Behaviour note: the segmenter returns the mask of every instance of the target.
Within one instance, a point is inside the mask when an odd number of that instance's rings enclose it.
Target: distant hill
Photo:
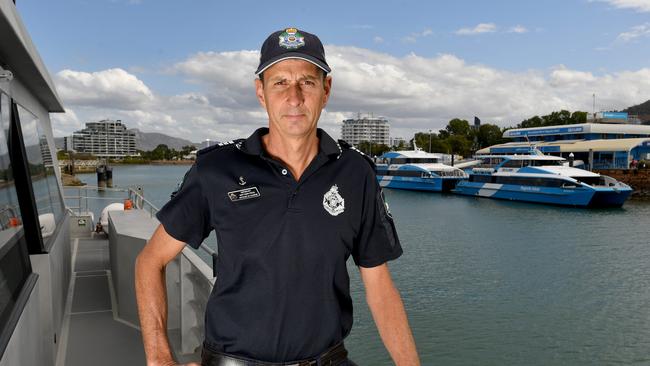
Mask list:
[[[136,134],[136,143],[137,149],[147,151],[153,150],[156,147],[161,144],[165,144],[170,148],[177,150],[181,150],[183,146],[191,145],[199,147],[200,143],[194,143],[188,140],[180,138],[170,136],[160,133],[142,132],[135,128]]]
[[[649,100],[645,102],[628,108],[622,111],[634,115],[638,115],[641,120],[646,124],[650,124],[650,100]]]
[[[181,150],[183,146],[192,145],[199,148],[201,144],[199,143],[194,143],[188,140],[170,136],[160,133],[143,132],[136,129],[136,148],[145,151],[150,151],[160,144],[164,144],[173,149],[177,150]],[[55,144],[57,149],[62,149],[64,146],[64,137],[55,137]]]

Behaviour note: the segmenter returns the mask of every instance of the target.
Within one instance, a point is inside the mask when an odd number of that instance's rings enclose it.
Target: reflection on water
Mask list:
[[[586,210],[425,193],[386,190],[386,197],[394,217],[405,254],[389,265],[402,295],[421,356],[423,365],[537,365],[650,364],[650,246],[647,241],[650,224],[650,204],[630,201],[621,209]],[[355,325],[346,342],[353,359],[362,365],[391,365],[367,308],[358,271],[350,260],[351,289],[355,307]],[[145,196],[160,207],[168,200],[170,194],[189,166],[131,166],[114,168],[114,182],[121,186],[140,184],[144,186]],[[94,184],[94,175],[86,175],[81,178]]]

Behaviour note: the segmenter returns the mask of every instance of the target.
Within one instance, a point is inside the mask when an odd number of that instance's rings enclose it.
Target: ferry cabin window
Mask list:
[[[490,157],[492,158],[483,158],[481,164],[477,167],[482,168],[492,168],[501,163],[504,159],[505,158],[494,157]]]
[[[490,175],[473,174],[469,176],[469,182],[486,183],[493,183],[494,180],[492,176]]]
[[[559,166],[563,165],[563,161],[559,160],[534,160],[530,161],[527,161],[526,164],[530,166]]]
[[[437,163],[439,159],[435,158],[393,158],[390,160],[390,164],[403,164],[422,163]]]
[[[64,207],[54,170],[53,161],[50,151],[50,147],[40,125],[39,120],[30,112],[18,104],[18,111],[23,137],[25,151],[28,162],[28,167],[32,182],[35,200],[40,222],[40,227],[44,227],[44,235],[56,225],[63,216],[63,209]]]
[[[379,175],[390,176],[413,177],[429,177],[429,173],[420,171],[412,170],[377,170],[376,174]]]
[[[16,310],[16,303],[25,284],[32,271],[29,260],[22,224],[22,220],[9,156],[7,134],[10,123],[11,100],[6,94],[0,93],[0,340],[8,339],[15,325],[10,324],[11,314]],[[4,341],[0,343],[0,355],[4,352],[6,345]]]
[[[508,160],[510,161],[506,161],[502,166],[504,168],[521,168],[522,166],[522,160]]]
[[[6,94],[0,94],[0,249],[15,235],[22,225],[22,218],[15,186],[12,168],[9,155],[7,135],[10,123],[10,112],[11,108],[10,99]]]
[[[562,187],[563,184],[567,183],[567,181],[560,179],[551,178],[531,177],[524,177],[502,176],[496,176],[496,183],[499,184],[517,185],[526,186],[551,187]]]

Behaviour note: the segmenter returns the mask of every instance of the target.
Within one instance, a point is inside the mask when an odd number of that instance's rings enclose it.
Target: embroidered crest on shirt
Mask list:
[[[333,216],[336,216],[344,212],[345,207],[344,204],[344,200],[339,193],[337,185],[333,185],[328,192],[326,192],[323,198],[323,206],[326,211]]]

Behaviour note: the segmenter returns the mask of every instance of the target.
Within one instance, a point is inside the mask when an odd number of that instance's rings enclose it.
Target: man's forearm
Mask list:
[[[367,301],[383,342],[396,365],[401,366],[415,366],[420,365],[413,336],[409,325],[405,310],[399,293],[393,285],[391,280],[390,286],[372,292],[367,294]]]
[[[135,279],[136,292],[142,336],[147,360],[147,365],[175,365],[169,344],[167,333],[167,303],[165,277],[164,267],[161,268],[147,260],[147,258],[141,255],[136,260]]]

